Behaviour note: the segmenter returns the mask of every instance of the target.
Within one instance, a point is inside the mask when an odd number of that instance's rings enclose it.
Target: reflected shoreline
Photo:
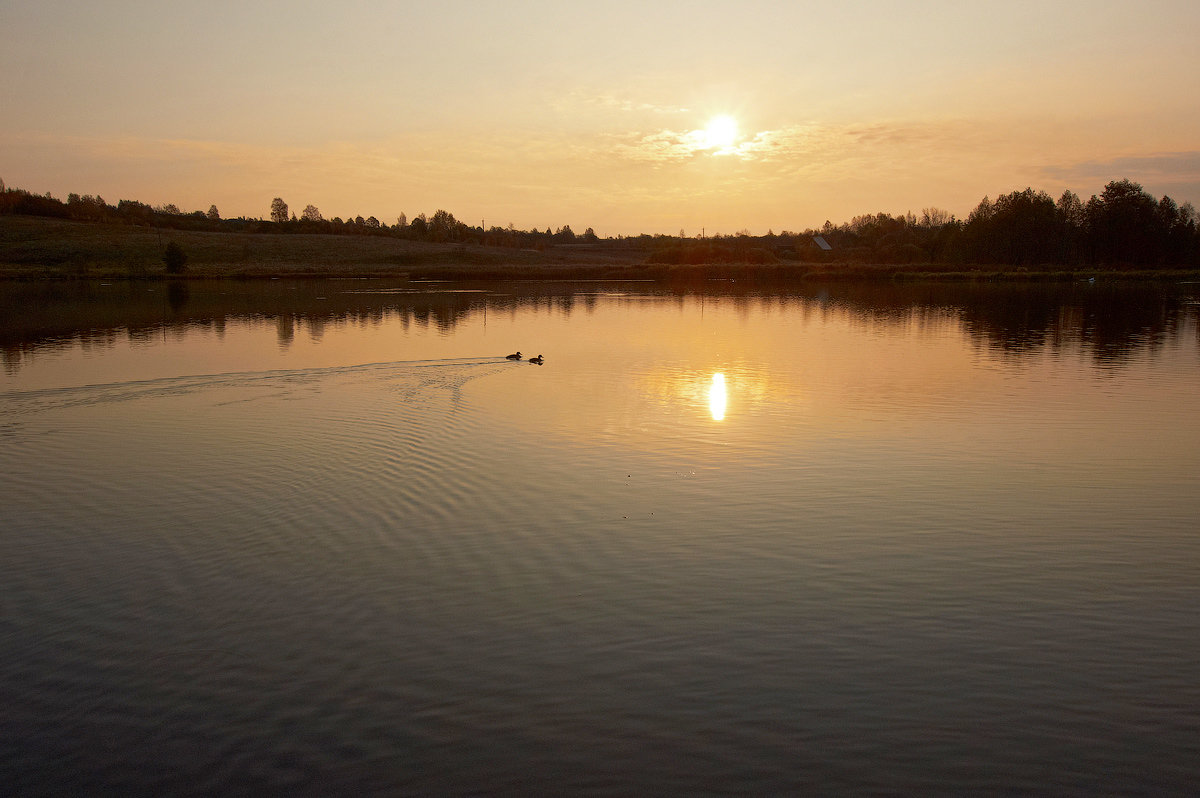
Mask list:
[[[351,323],[378,325],[390,320],[447,333],[477,315],[530,307],[568,316],[579,310],[587,313],[600,301],[659,299],[683,304],[715,301],[741,307],[770,306],[803,313],[837,313],[884,328],[950,316],[978,343],[1014,356],[1078,344],[1100,363],[1118,364],[1140,350],[1155,350],[1182,336],[1195,336],[1200,328],[1200,284],[1132,282],[1076,283],[882,283],[875,281],[764,287],[731,281],[712,281],[703,285],[675,286],[643,281],[430,282],[378,279],[330,279],[237,283],[195,280],[160,283],[41,282],[0,284],[0,358],[10,376],[39,352],[79,346],[104,348],[124,339],[140,341],[201,328],[223,334],[226,325],[249,321],[274,323],[280,346],[287,347],[300,327],[319,340],[325,329]]]

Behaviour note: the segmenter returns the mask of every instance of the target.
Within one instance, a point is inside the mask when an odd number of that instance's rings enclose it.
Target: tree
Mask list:
[[[117,209],[117,215],[122,218],[134,223],[143,224],[149,224],[153,219],[153,210],[149,205],[133,200],[125,200],[123,199],[118,202]]]
[[[311,222],[320,222],[324,220],[318,208],[311,204],[307,204],[301,215],[301,220]]]
[[[87,195],[81,196],[76,193],[69,193],[67,201],[68,215],[75,219],[98,220],[104,217],[109,209],[102,197]]]
[[[164,250],[163,259],[168,274],[180,274],[186,269],[187,256],[180,245],[174,241],[170,241]]]
[[[1180,207],[1170,196],[1163,196],[1157,206],[1156,211],[1162,261],[1172,264],[1183,264],[1187,262],[1194,231],[1194,210],[1187,203]]]
[[[407,218],[405,214],[401,213],[397,219],[396,227],[400,230],[404,230],[408,224]]]
[[[207,217],[209,220],[216,221],[220,220],[220,216],[217,207],[215,205],[211,205],[207,213]]]
[[[439,208],[428,222],[428,234],[432,241],[443,242],[457,240],[461,223],[449,212]]]
[[[1197,221],[1197,211],[1190,201],[1186,201],[1179,207],[1180,217],[1185,225],[1190,225],[1194,227]]]
[[[1027,189],[1000,196],[993,203],[985,197],[969,217],[965,230],[967,259],[972,262],[1014,265],[1026,265],[1065,261],[1063,229],[1057,208],[1052,198],[1044,192]]]
[[[1077,195],[1069,190],[1065,190],[1056,203],[1056,210],[1063,239],[1063,252],[1065,261],[1072,263],[1080,261],[1083,257],[1085,239],[1087,228],[1087,212],[1085,206]]]
[[[1085,208],[1079,197],[1073,191],[1065,190],[1055,205],[1063,222],[1076,229],[1082,229],[1087,221]]]
[[[924,208],[919,225],[928,229],[939,228],[949,223],[952,217],[948,211],[935,207]]]
[[[281,198],[277,197],[272,200],[270,213],[271,221],[277,223],[283,223],[287,221],[289,217],[288,212],[288,204]]]
[[[985,195],[975,209],[968,215],[967,222],[969,224],[977,220],[985,220],[990,218],[992,214],[992,205],[989,197]]]
[[[1144,264],[1157,262],[1159,254],[1159,203],[1136,182],[1125,180],[1109,182],[1099,197],[1093,196],[1087,207],[1089,230],[1096,259],[1101,263],[1118,264]]]

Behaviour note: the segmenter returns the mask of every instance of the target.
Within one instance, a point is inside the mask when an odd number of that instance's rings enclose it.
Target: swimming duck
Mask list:
[[[543,363],[543,358],[541,354],[535,357],[529,358],[528,362],[540,365]]]
[[[506,355],[506,359],[513,360],[522,360],[522,355],[520,351],[518,351],[513,354]]]

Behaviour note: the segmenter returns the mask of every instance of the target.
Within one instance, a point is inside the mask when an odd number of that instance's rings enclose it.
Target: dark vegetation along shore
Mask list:
[[[1062,279],[1112,274],[1127,277],[1200,277],[1200,235],[1195,208],[1164,197],[1156,199],[1131,180],[1113,181],[1085,203],[1068,190],[1058,200],[1029,188],[982,201],[964,221],[936,208],[895,216],[879,213],[800,232],[689,237],[682,234],[599,237],[589,228],[579,236],[568,227],[545,231],[471,227],[444,210],[387,225],[374,218],[326,219],[310,204],[298,219],[279,197],[271,203],[271,219],[222,219],[216,207],[187,214],[172,206],[153,207],[129,199],[112,206],[99,197],[70,194],[66,201],[0,185],[0,279],[228,278],[381,276],[417,279],[790,279],[869,278]]]
[[[482,313],[507,313],[519,307],[553,308],[556,315],[589,314],[599,300],[601,284],[574,280],[463,283],[472,288],[503,286],[498,290],[448,290],[436,284],[414,284],[401,279],[356,280],[250,280],[231,286],[228,280],[166,280],[162,281],[38,280],[0,282],[0,368],[11,374],[46,350],[78,343],[87,348],[105,348],[120,340],[142,341],[199,328],[222,332],[230,325],[244,323],[275,326],[280,346],[288,346],[303,330],[316,337],[343,324],[381,325],[389,319],[446,332]],[[1189,289],[1166,290],[1158,282],[1099,280],[1095,283],[988,281],[806,281],[783,292],[764,291],[751,281],[715,281],[696,286],[660,282],[639,284],[638,294],[678,300],[717,297],[744,310],[754,306],[836,308],[862,320],[904,326],[911,318],[932,323],[953,313],[973,339],[1017,357],[1077,342],[1099,362],[1118,364],[1142,349],[1156,349],[1194,329],[1200,312]],[[629,286],[614,287],[622,295]]]

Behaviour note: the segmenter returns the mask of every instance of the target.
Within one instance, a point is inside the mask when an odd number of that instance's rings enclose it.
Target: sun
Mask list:
[[[704,129],[704,135],[707,148],[716,149],[724,149],[733,145],[737,139],[738,131],[738,123],[734,118],[728,115],[718,115],[709,120]]]

